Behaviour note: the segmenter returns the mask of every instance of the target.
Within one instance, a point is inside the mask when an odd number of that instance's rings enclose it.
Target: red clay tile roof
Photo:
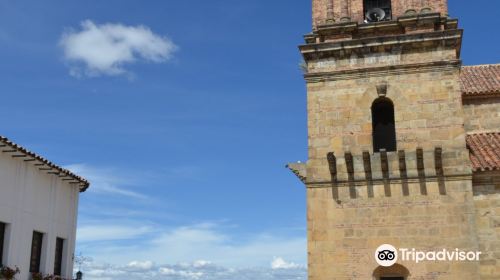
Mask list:
[[[56,165],[44,158],[26,149],[11,141],[7,138],[0,136],[0,152],[8,154],[15,158],[19,158],[27,162],[31,162],[40,170],[58,176],[61,180],[66,181],[71,184],[75,184],[79,186],[80,192],[84,192],[88,188],[90,184],[87,180],[75,174],[68,170]]]
[[[467,135],[466,141],[467,143],[467,148],[469,149],[472,166],[474,171],[479,171],[500,170],[500,132],[494,132],[492,133],[483,133],[473,134]]]
[[[462,91],[464,97],[481,97],[495,95],[500,95],[500,64],[492,64],[490,65],[486,65],[466,66],[462,67],[460,76]]]

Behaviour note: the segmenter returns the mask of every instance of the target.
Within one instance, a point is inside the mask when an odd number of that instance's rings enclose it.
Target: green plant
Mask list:
[[[69,279],[65,279],[61,277],[56,275],[52,275],[48,274],[44,276],[43,274],[39,273],[32,273],[32,280],[71,280]]]
[[[43,277],[44,276],[40,273],[32,273],[32,280],[44,280]]]
[[[60,276],[56,275],[48,275],[44,277],[43,280],[66,280]]]
[[[16,265],[15,269],[8,267],[4,266],[0,268],[0,279],[10,280],[14,280],[15,279],[15,275],[20,273],[20,271],[18,267]]]
[[[42,279],[45,280],[65,280],[65,279],[59,276],[55,275],[47,275]]]

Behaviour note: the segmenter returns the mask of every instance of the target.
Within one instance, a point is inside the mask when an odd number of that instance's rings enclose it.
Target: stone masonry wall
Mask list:
[[[483,172],[474,175],[474,201],[476,217],[476,225],[480,248],[483,253],[480,264],[480,268],[481,280],[494,280],[499,279],[500,273],[500,171],[491,171],[489,172]]]
[[[362,280],[371,279],[378,266],[374,258],[375,249],[382,244],[391,244],[398,248],[415,248],[422,251],[441,249],[455,250],[455,248],[477,251],[478,247],[475,232],[474,206],[472,202],[472,193],[470,181],[445,182],[447,195],[440,195],[438,183],[427,181],[428,195],[419,195],[420,183],[409,183],[410,196],[404,195],[400,184],[390,185],[392,197],[386,197],[384,185],[374,185],[374,197],[367,197],[366,185],[357,187],[360,197],[353,199],[344,198],[347,194],[340,194],[341,202],[335,201],[332,187],[307,188],[308,212],[307,210],[308,228],[309,280]],[[477,262],[424,262],[420,263],[397,261],[411,272],[408,280],[464,280],[477,279],[479,267]],[[347,193],[346,189],[341,187],[340,193]]]
[[[480,98],[482,99],[468,100],[464,100],[465,124],[465,128],[467,132],[483,132],[498,131],[500,124],[500,98]]]
[[[333,21],[338,22],[342,18],[347,17],[356,22],[363,22],[364,16],[363,0],[313,0],[313,28],[321,24],[325,24],[329,16],[333,16]],[[393,19],[403,15],[410,9],[414,10],[418,13],[425,8],[430,8],[432,12],[439,12],[443,15],[447,15],[448,9],[447,0],[392,0]]]
[[[308,98],[309,160],[307,166],[308,181],[312,182],[328,180],[330,176],[326,156],[328,152],[332,152],[341,157],[348,151],[358,155],[365,151],[373,152],[372,137],[371,105],[377,97],[376,86],[385,81],[388,85],[387,96],[394,103],[396,128],[397,148],[414,151],[418,146],[427,152],[437,147],[442,147],[444,153],[453,153],[444,158],[444,167],[447,168],[446,173],[466,174],[470,172],[469,162],[465,142],[464,120],[458,78],[459,68],[413,73],[406,73],[369,76],[363,78],[314,82],[309,82],[307,86]]]
[[[471,169],[465,142],[464,117],[459,80],[459,64],[454,64],[456,53],[454,49],[437,48],[410,52],[400,50],[389,53],[366,54],[360,58],[310,60],[308,64],[308,74],[313,73],[307,84],[308,102],[309,158],[307,164],[307,173],[309,280],[341,280],[372,279],[373,271],[378,268],[373,256],[378,245],[387,243],[400,247],[416,248],[421,250],[442,249],[477,250],[479,245],[475,231],[476,219],[472,190]],[[381,181],[380,153],[373,153],[372,134],[371,105],[378,96],[377,85],[387,84],[387,97],[394,102],[397,145],[397,150],[404,150],[408,156],[406,162],[409,180],[401,180],[397,151],[387,153],[388,176]],[[478,279],[480,264],[472,262],[455,262],[425,263],[399,262],[411,271],[410,280],[417,279],[463,280]],[[374,181],[367,180],[362,157],[363,151],[368,151],[373,171]],[[442,149],[443,176],[437,176],[434,154],[437,146]],[[332,183],[332,175],[326,155],[332,151],[336,157],[337,177]],[[421,173],[417,171],[416,148],[422,148],[424,166]],[[354,174],[349,174],[347,160],[344,156],[346,152],[352,153]]]

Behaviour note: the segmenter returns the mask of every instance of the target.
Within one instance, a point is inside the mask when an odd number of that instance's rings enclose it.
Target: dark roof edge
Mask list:
[[[70,184],[78,184],[80,192],[85,192],[90,185],[89,181],[75,174],[68,170],[57,165],[37,154],[28,150],[25,148],[13,142],[6,137],[0,136],[0,151],[4,153],[21,153],[19,154],[12,154],[13,157],[25,158],[24,159],[25,162],[33,162],[40,170],[45,171],[50,174],[53,174],[57,176],[62,180],[67,182]],[[9,148],[12,150],[7,150],[4,148]]]

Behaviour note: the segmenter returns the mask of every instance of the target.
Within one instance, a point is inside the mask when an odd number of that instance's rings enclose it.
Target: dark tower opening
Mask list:
[[[391,0],[364,0],[364,10],[365,18],[368,22],[372,22],[383,21],[392,19],[392,13]],[[380,12],[382,9],[383,13]]]
[[[373,146],[374,152],[379,152],[381,148],[387,151],[396,151],[396,133],[395,129],[394,106],[391,100],[385,97],[378,97],[373,103],[371,108],[372,112],[372,124]]]
[[[401,265],[397,263],[390,267],[384,267],[380,266],[373,272],[374,279],[381,280],[403,280],[408,279],[409,273],[408,269]]]

